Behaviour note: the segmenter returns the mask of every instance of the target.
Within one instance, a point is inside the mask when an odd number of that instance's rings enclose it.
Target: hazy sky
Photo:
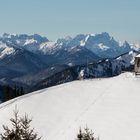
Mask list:
[[[24,33],[31,34],[38,33],[47,36],[50,40],[54,40],[59,37],[63,37],[69,35],[74,36],[80,33],[93,33],[108,32],[117,39],[122,40],[126,40],[131,43],[135,42],[140,44],[140,0],[0,0],[0,34],[3,34],[4,32],[11,33]]]

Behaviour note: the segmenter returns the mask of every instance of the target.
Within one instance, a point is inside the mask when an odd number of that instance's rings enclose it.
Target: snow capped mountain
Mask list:
[[[108,34],[109,33],[104,32],[100,34],[80,34],[73,38],[62,39],[58,39],[57,42],[58,46],[62,46],[59,48],[67,50],[72,50],[72,48],[74,48],[78,46],[81,46],[81,48],[83,47],[87,49],[100,57],[105,58],[113,58],[125,53],[131,51],[131,49],[130,45],[125,41],[121,46],[119,42],[115,41],[115,39]]]
[[[136,51],[140,52],[140,44],[130,44],[131,48]]]
[[[140,93],[139,95],[140,87],[140,79],[134,76],[133,73],[124,73],[119,76],[111,78],[95,79],[77,81],[34,92],[19,98],[12,100],[0,105],[0,131],[3,132],[2,124],[9,125],[9,119],[14,116],[12,114],[15,106],[19,109],[19,113],[22,117],[26,112],[33,120],[31,126],[38,132],[39,136],[42,136],[42,140],[72,140],[76,139],[79,127],[84,128],[87,126],[95,132],[95,136],[99,136],[101,140],[138,140],[140,137],[139,129],[140,131],[140,111],[138,108],[140,105]]]
[[[39,48],[40,53],[41,51],[44,55],[47,54],[54,54],[54,51],[55,53],[58,49],[57,44],[54,42],[48,41],[50,42],[45,42],[40,45]],[[60,46],[59,47],[60,49]]]
[[[3,71],[0,71],[0,83],[9,76],[12,83],[14,79],[20,79],[22,82],[22,77],[26,77],[24,81],[27,81],[27,75],[33,75],[40,71],[44,74],[41,75],[47,75],[43,72],[50,70],[50,68],[58,65],[67,66],[71,67],[79,65],[84,65],[88,63],[97,63],[100,61],[107,59],[115,59],[113,62],[115,66],[118,64],[121,70],[123,65],[126,69],[132,65],[132,61],[134,61],[135,51],[136,45],[129,45],[126,41],[123,43],[118,42],[106,32],[98,34],[80,34],[74,37],[69,37],[61,38],[54,42],[50,41],[45,37],[43,37],[37,34],[32,35],[20,34],[21,35],[13,34],[9,34],[5,33],[0,38],[0,67]],[[106,65],[98,66],[96,67],[102,67],[102,71],[107,71],[103,69]],[[121,57],[116,60],[116,59],[119,55]],[[95,72],[95,70],[93,67],[92,71]],[[132,55],[128,53],[132,51]],[[102,72],[98,75],[102,76]],[[125,57],[121,55],[126,54]],[[96,71],[100,69],[97,68]],[[107,66],[110,68],[110,65]],[[44,78],[43,79],[47,78],[47,76]],[[137,44],[137,48],[139,48],[138,46]]]
[[[25,49],[31,52],[39,52],[37,51],[41,48],[39,47],[41,43],[48,42],[48,39],[45,37],[43,37],[37,34],[31,35],[22,34],[18,35],[14,34],[16,35],[4,33],[2,37],[0,39],[1,40],[6,43],[10,45],[15,46],[15,47]]]
[[[26,41],[31,40],[35,40],[39,43],[46,42],[49,40],[45,37],[43,37],[37,34],[32,35],[22,34],[17,35],[19,34],[10,34],[4,33],[2,37],[1,38],[1,39],[6,40],[13,41],[11,42],[16,42],[16,41],[21,43],[23,45]],[[32,41],[29,41],[29,43],[32,43]]]
[[[15,53],[15,49],[12,47],[7,46],[6,44],[0,41],[0,59],[2,59],[7,56],[11,55]]]
[[[25,75],[31,73],[36,72],[45,68],[46,68],[47,65],[43,63],[41,59],[36,55],[28,51],[22,49],[11,47],[8,46],[2,43],[1,42],[0,49],[0,83],[3,84],[15,84],[12,82],[12,78],[19,77],[23,75]]]
[[[73,38],[69,37],[59,39],[55,42],[53,42],[49,41],[46,37],[41,37],[41,36],[37,34],[31,35],[30,36],[25,34],[17,35],[4,34],[0,39],[1,40],[7,44],[18,47],[19,48],[25,49],[29,51],[34,53],[39,54],[49,55],[61,52],[72,52],[73,50],[75,51],[77,50],[75,48],[81,46],[81,50],[84,46],[85,49],[87,49],[99,57],[104,58],[113,58],[125,53],[131,51],[132,47],[132,44],[131,46],[126,42],[125,41],[122,45],[118,42],[106,32],[104,32],[100,34],[80,34]],[[77,51],[79,51],[80,48],[78,48]]]

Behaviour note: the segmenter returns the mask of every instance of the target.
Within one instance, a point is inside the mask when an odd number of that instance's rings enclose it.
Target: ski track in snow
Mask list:
[[[106,90],[100,93],[100,95],[90,104],[86,107],[85,106],[85,110],[84,108],[83,111],[79,114],[78,115],[74,121],[72,121],[74,122],[70,124],[66,130],[66,131],[72,128],[73,127],[73,123],[74,125],[85,113],[86,115],[86,111],[87,113],[89,109],[90,111],[90,108],[94,106],[102,97],[103,99],[103,95],[104,96],[109,93],[107,92],[109,88],[111,85],[107,87],[106,86]],[[65,130],[62,130],[64,131],[60,133],[61,136],[65,134]],[[57,133],[57,135],[58,135],[58,134]]]

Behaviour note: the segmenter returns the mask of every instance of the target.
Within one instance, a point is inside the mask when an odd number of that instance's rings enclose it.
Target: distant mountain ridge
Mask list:
[[[73,38],[72,37],[68,37],[60,39],[54,42],[50,41],[45,37],[43,37],[37,34],[31,35],[22,34],[20,35],[11,35],[6,33],[5,32],[1,38],[0,36],[0,41],[6,44],[7,45],[17,48],[21,48],[29,51],[33,53],[41,53],[45,55],[46,54],[53,54],[58,51],[63,50],[70,52],[71,51],[77,47],[79,46],[81,47],[80,50],[83,47],[89,50],[93,53],[94,53],[100,57],[115,57],[113,56],[114,55],[118,56],[121,53],[127,52],[131,50],[131,46],[125,41],[125,42],[121,44],[118,42],[106,32],[104,32],[100,34],[80,34]],[[110,54],[106,54],[110,52],[113,53],[113,55]],[[77,52],[79,49],[78,47]]]
[[[99,34],[80,34],[72,38],[73,37],[60,38],[54,42],[53,41],[49,41],[47,37],[43,37],[37,34],[32,35],[22,34],[18,35],[14,34],[10,34],[4,33],[0,38],[0,84],[22,84],[27,86],[34,85],[44,79],[68,68],[74,67],[78,65],[85,65],[91,63],[97,63],[103,60],[112,59],[117,59],[117,65],[126,67],[126,68],[131,67],[134,63],[134,57],[140,50],[140,45],[130,44],[126,41],[124,43],[120,43],[117,41],[107,33],[104,32]],[[37,75],[39,76],[34,78],[33,75]],[[124,55],[126,53],[125,57],[119,57]],[[31,84],[32,81],[35,84]],[[79,70],[77,74],[80,72]],[[99,69],[95,70],[98,71]]]

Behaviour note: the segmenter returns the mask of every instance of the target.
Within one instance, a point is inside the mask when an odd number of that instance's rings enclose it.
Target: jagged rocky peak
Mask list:
[[[106,32],[104,32],[100,34],[79,34],[76,36],[72,38],[71,37],[67,38],[62,38],[57,40],[57,43],[63,43],[68,44],[69,43],[73,45],[73,42],[78,42],[85,41],[83,42],[91,41],[92,39],[93,42],[100,41],[101,42],[105,40],[106,41],[111,41],[109,40],[115,41],[113,37],[112,37]]]
[[[25,34],[12,34],[4,33],[2,36],[2,38],[6,40],[17,41],[17,42],[20,41],[32,40],[36,40],[36,42],[41,43],[41,42],[45,42],[49,41],[47,38],[42,36],[38,34],[29,35]]]
[[[11,38],[13,36],[14,37],[18,35],[14,34],[11,34],[5,33],[1,36],[4,38]]]
[[[97,42],[101,42],[99,43],[104,42],[111,41],[112,37],[107,33],[105,32],[98,34],[88,34],[86,37],[85,41],[88,42],[94,42],[92,43]]]
[[[2,59],[6,57],[6,56],[13,55],[16,51],[16,49],[11,46],[7,46],[7,44],[6,44],[1,41],[0,42],[0,59]]]
[[[11,44],[17,45],[18,49],[19,47],[27,50],[31,52],[37,53],[54,54],[54,52],[63,51],[68,51],[70,52],[74,50],[74,49],[77,50],[78,51],[84,48],[97,55],[100,57],[107,58],[119,56],[121,54],[128,52],[132,49],[128,43],[126,42],[125,41],[122,45],[106,32],[101,32],[103,33],[95,34],[79,34],[74,37],[66,36],[68,37],[58,39],[56,42],[50,42],[47,38],[37,34],[32,35],[22,34],[18,34],[20,35],[14,34],[15,35],[5,33],[3,34],[2,41],[4,40],[6,43]],[[77,49],[76,49],[77,47],[82,47]]]
[[[64,37],[66,38],[58,38],[56,42],[56,44],[63,45],[67,45],[73,38],[69,36]]]

